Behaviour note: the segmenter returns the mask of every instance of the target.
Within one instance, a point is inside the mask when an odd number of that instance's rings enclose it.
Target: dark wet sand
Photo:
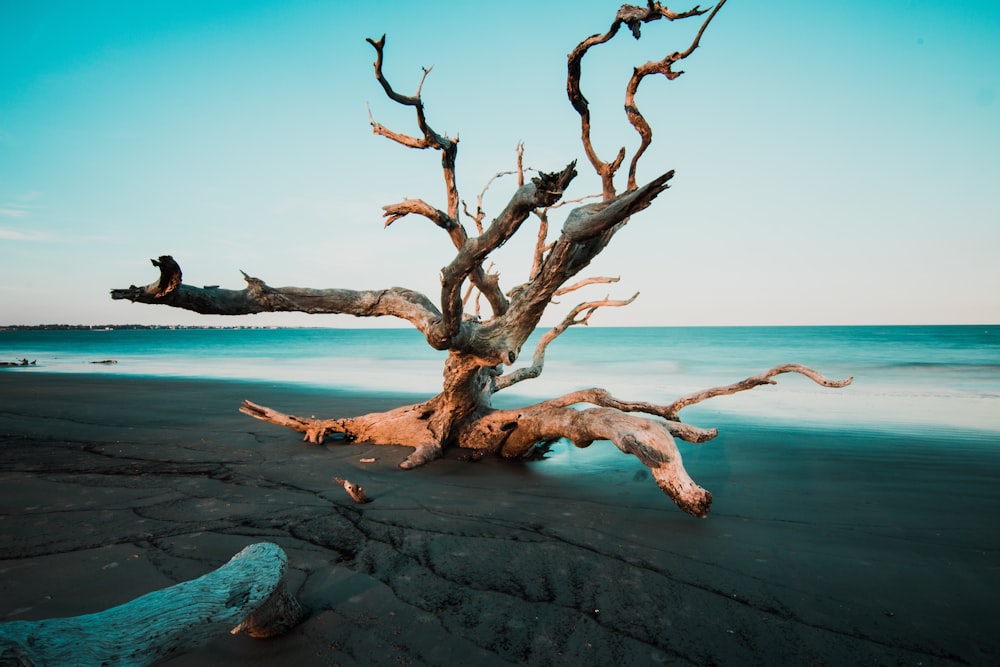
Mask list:
[[[684,515],[655,486],[640,462],[595,444],[589,451],[558,447],[550,460],[528,464],[443,460],[410,472],[396,468],[409,449],[301,442],[292,432],[244,417],[236,409],[244,397],[285,411],[330,416],[365,412],[398,404],[400,399],[326,394],[275,385],[40,374],[20,369],[0,372],[0,620],[29,620],[94,612],[217,568],[248,543],[273,540],[290,556],[290,584],[310,616],[288,636],[265,641],[230,635],[170,661],[168,665],[714,665],[990,665],[1000,662],[996,597],[1000,587],[1000,442],[986,438],[773,427],[730,419],[718,439],[699,448],[682,445],[688,471],[716,496],[712,514],[703,522]],[[330,479],[337,474],[363,485],[374,502],[359,507]]]

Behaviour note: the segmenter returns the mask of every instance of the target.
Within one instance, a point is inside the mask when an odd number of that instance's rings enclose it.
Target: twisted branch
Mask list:
[[[593,35],[580,42],[568,56],[567,93],[570,102],[581,118],[581,136],[585,151],[590,162],[601,179],[605,199],[611,199],[616,195],[613,179],[625,156],[625,147],[621,148],[615,158],[608,163],[598,156],[593,146],[591,135],[591,119],[588,101],[581,91],[582,59],[592,47],[608,42],[616,35],[623,24],[627,25],[635,39],[639,39],[641,35],[641,24],[665,18],[670,21],[701,15],[707,11],[696,7],[686,12],[675,12],[654,1],[650,0],[645,8],[624,4],[618,11],[614,20],[606,33]]]
[[[615,398],[606,390],[602,388],[591,388],[576,391],[539,403],[536,407],[543,407],[562,408],[584,403],[602,407],[612,408],[624,412],[635,412],[663,417],[665,421],[663,425],[672,436],[691,443],[703,443],[713,439],[718,435],[718,430],[714,428],[707,429],[694,426],[679,421],[674,417],[668,417],[668,413],[664,407],[646,402],[630,401],[625,401]]]
[[[772,368],[757,375],[751,376],[739,382],[724,386],[711,388],[682,397],[665,407],[663,416],[669,419],[675,419],[678,412],[685,407],[695,404],[716,396],[732,394],[750,389],[764,384],[772,385],[777,383],[772,378],[777,375],[787,373],[797,373],[809,378],[821,386],[829,388],[842,388],[851,384],[853,380],[853,375],[841,380],[831,380],[811,368],[798,364],[784,364]]]
[[[534,209],[550,206],[560,199],[564,191],[577,173],[574,161],[559,173],[541,173],[516,191],[503,211],[478,237],[468,239],[452,262],[442,270],[442,295],[441,302],[443,316],[438,330],[441,337],[450,339],[456,335],[461,322],[462,310],[461,286],[466,277],[482,263],[489,253],[501,246],[517,232],[523,222]],[[498,316],[508,313],[508,309]]]
[[[636,174],[638,162],[652,141],[652,130],[636,105],[634,98],[641,80],[651,74],[662,74],[669,80],[677,79],[684,71],[673,71],[671,65],[689,56],[698,47],[701,38],[710,23],[726,0],[720,0],[703,23],[690,46],[684,52],[675,52],[658,61],[647,63],[634,69],[633,74],[626,87],[625,109],[628,120],[640,135],[640,145],[630,163],[627,188],[631,190],[636,188]]]
[[[447,231],[456,249],[461,251],[468,239],[468,234],[459,221],[459,196],[456,180],[456,163],[458,140],[437,133],[428,125],[420,93],[431,68],[424,68],[417,92],[414,96],[401,95],[394,90],[383,74],[383,63],[386,38],[384,34],[380,40],[367,39],[377,53],[374,65],[376,78],[390,99],[402,105],[414,107],[422,138],[413,137],[389,130],[374,120],[369,110],[369,118],[374,132],[408,147],[421,149],[430,148],[440,150],[447,198],[447,211],[441,211],[420,200],[409,200],[383,207],[387,225],[411,212],[422,215]],[[466,274],[472,282],[488,300],[495,315],[499,316],[506,312],[508,304],[495,276],[491,277],[479,265],[470,267]],[[441,327],[436,345],[448,345],[447,340],[454,335],[454,325],[450,322]],[[447,293],[443,292],[442,310],[451,313],[453,306],[449,289]]]
[[[402,105],[414,107],[416,113],[418,126],[423,136],[422,140],[390,131],[371,119],[374,132],[409,147],[418,148],[433,148],[441,151],[442,166],[448,204],[447,213],[456,222],[459,218],[459,198],[455,175],[455,165],[459,138],[452,139],[433,130],[427,122],[422,101],[420,95],[423,83],[431,69],[425,68],[415,96],[404,96],[395,91],[384,76],[382,70],[386,37],[384,34],[379,40],[365,39],[377,51],[374,66],[376,78],[390,99]]]
[[[661,405],[645,402],[620,400],[613,397],[604,389],[596,388],[577,391],[541,404],[562,407],[583,403],[613,408],[626,412],[638,412],[661,417],[668,421],[668,427],[674,435],[686,441],[700,443],[714,438],[717,434],[717,429],[697,429],[681,423],[678,416],[679,411],[683,408],[717,396],[733,394],[751,389],[764,384],[777,384],[771,377],[785,373],[799,373],[811,379],[821,386],[829,388],[842,388],[851,384],[853,377],[849,377],[842,380],[831,380],[814,370],[799,364],[785,364],[729,385],[711,388],[694,393],[676,400],[668,405]]]
[[[499,391],[522,381],[538,377],[543,372],[545,351],[549,344],[571,326],[580,325],[587,325],[591,316],[600,307],[623,307],[632,303],[640,295],[637,293],[627,300],[613,300],[607,299],[582,303],[573,308],[560,323],[545,333],[541,338],[535,349],[531,366],[521,368],[495,379],[495,391]]]

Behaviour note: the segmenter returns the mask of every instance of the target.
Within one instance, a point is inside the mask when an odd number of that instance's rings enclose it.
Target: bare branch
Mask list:
[[[719,434],[716,428],[705,429],[689,425],[666,417],[668,413],[665,407],[645,402],[623,401],[612,396],[607,390],[600,388],[592,388],[580,390],[542,402],[533,407],[540,408],[547,407],[560,408],[585,403],[597,406],[612,408],[626,412],[636,412],[665,418],[664,426],[673,436],[692,443],[703,443],[713,439]]]
[[[404,105],[415,107],[418,125],[423,135],[422,140],[393,132],[371,120],[374,131],[407,146],[417,148],[435,148],[442,152],[442,162],[448,205],[445,213],[420,200],[409,200],[384,207],[387,225],[410,212],[423,215],[448,232],[459,255],[452,264],[459,263],[464,269],[450,280],[443,281],[441,310],[445,312],[446,318],[438,328],[437,345],[447,345],[446,341],[456,334],[460,321],[462,299],[458,291],[467,276],[490,304],[494,316],[502,316],[508,310],[508,301],[499,286],[498,276],[486,274],[481,265],[484,255],[469,262],[466,247],[469,236],[459,221],[460,203],[455,174],[458,139],[451,139],[434,131],[427,122],[420,93],[431,68],[425,68],[416,96],[404,96],[395,91],[384,76],[382,68],[385,42],[385,35],[379,40],[366,40],[376,49],[375,75],[390,99]],[[481,194],[479,210],[474,218],[479,235],[482,234]],[[521,149],[519,145],[519,174]]]
[[[476,201],[476,214],[470,213],[464,201],[462,202],[464,214],[475,222],[478,234],[483,234],[482,220],[485,218],[485,212],[483,208],[483,202],[485,195],[494,182],[498,179],[510,175],[517,175],[517,183],[518,187],[524,186],[524,175],[525,169],[523,165],[523,158],[524,148],[523,143],[519,142],[516,147],[516,167],[514,170],[498,172],[491,177],[484,186],[478,195]]]
[[[614,177],[625,156],[625,149],[621,148],[615,158],[611,162],[606,162],[599,158],[592,145],[589,102],[581,91],[582,59],[591,48],[610,41],[618,32],[622,24],[627,24],[635,40],[640,38],[642,24],[665,18],[671,21],[704,14],[706,10],[696,7],[686,12],[675,12],[665,7],[658,2],[651,0],[643,7],[624,4],[618,11],[607,33],[593,35],[580,42],[568,56],[567,93],[570,102],[581,118],[581,137],[588,159],[601,179],[605,200],[615,197]]]
[[[685,512],[703,518],[708,514],[713,495],[693,482],[684,468],[681,455],[670,433],[661,423],[641,417],[626,414],[616,409],[601,407],[579,410],[543,403],[525,408],[497,411],[481,419],[462,435],[463,447],[492,449],[499,446],[499,453],[506,457],[520,457],[530,452],[537,443],[565,437],[578,447],[586,447],[598,440],[608,440],[625,453],[634,455],[649,468],[658,486]]]
[[[701,38],[710,23],[726,0],[720,0],[705,20],[690,46],[684,52],[675,52],[658,61],[647,63],[634,69],[633,74],[626,87],[625,106],[626,114],[629,121],[640,135],[640,145],[630,163],[627,189],[636,189],[636,176],[638,161],[645,152],[652,141],[652,129],[639,110],[635,102],[635,95],[642,79],[651,74],[662,74],[669,80],[673,80],[684,72],[671,70],[673,64],[687,57],[698,47]]]
[[[498,179],[508,175],[512,175],[518,172],[514,171],[498,172],[491,177],[477,196],[476,205],[476,214],[470,214],[463,200],[463,205],[465,214],[474,221],[478,234],[483,234],[483,229],[482,221],[485,216],[485,212],[483,208],[483,201],[486,193],[493,183]]]
[[[602,35],[595,34],[580,42],[568,57],[567,94],[572,105],[581,117],[581,139],[588,159],[601,179],[605,198],[614,197],[613,178],[618,165],[606,163],[595,152],[592,141],[589,103],[582,93],[580,86],[582,58],[591,47],[604,43],[613,38],[620,28],[622,20],[617,16],[608,31]],[[619,154],[622,159],[624,156],[624,147]],[[620,164],[620,159],[615,162]]]
[[[766,384],[777,384],[772,378],[777,375],[787,373],[798,373],[804,375],[823,387],[834,388],[841,388],[851,384],[853,377],[848,377],[842,380],[831,380],[814,370],[800,364],[787,364],[778,366],[759,374],[730,385],[711,388],[682,397],[665,407],[667,418],[674,419],[680,410],[690,405],[695,404],[716,396],[733,394]]]
[[[462,297],[462,301],[463,311],[466,308],[471,295],[475,288],[474,284],[470,282],[466,289],[464,296]]]
[[[383,206],[385,221],[384,225],[387,227],[395,221],[410,214],[416,214],[421,215],[447,231],[451,232],[460,225],[446,213],[435,208],[421,199],[406,199],[399,203]]]
[[[614,300],[606,299],[599,301],[586,302],[578,305],[570,311],[562,321],[543,335],[537,345],[534,353],[532,365],[524,368],[518,369],[495,379],[495,390],[499,391],[522,381],[535,378],[541,375],[544,365],[545,351],[549,344],[571,326],[588,324],[590,317],[600,307],[623,307],[629,305],[638,297],[638,293],[626,300]]]
[[[518,178],[517,180],[518,188],[524,185],[524,171],[523,161],[524,147],[523,142],[519,142],[516,147],[517,159],[517,166],[516,170]]]
[[[543,261],[544,254],[552,248],[553,244],[547,243],[548,229],[549,224],[548,217],[549,211],[554,210],[568,204],[574,203],[578,203],[587,199],[601,197],[601,194],[593,194],[572,199],[562,200],[550,206],[540,209],[534,211],[540,222],[537,234],[535,250],[534,250],[532,267],[529,274],[529,280],[533,280],[537,277]]]
[[[570,213],[562,228],[563,235],[572,241],[579,242],[603,233],[624,222],[633,214],[646,208],[659,193],[668,188],[668,182],[675,173],[671,170],[655,179],[641,188],[632,190],[608,201],[578,207]]]
[[[153,262],[161,271],[160,280],[144,287],[131,286],[126,289],[111,290],[112,299],[151,304],[161,304],[205,314],[238,315],[272,312],[338,313],[364,317],[393,316],[409,321],[426,334],[440,318],[440,312],[427,297],[417,292],[399,287],[377,290],[358,291],[343,289],[316,289],[293,287],[272,288],[259,279],[244,274],[248,288],[241,290],[220,289],[216,287],[200,288],[182,284],[180,266],[169,256],[165,255]],[[169,285],[166,291],[161,285]]]
[[[422,140],[388,130],[373,120],[369,114],[374,132],[392,139],[406,146],[416,148],[433,148],[442,151],[442,163],[448,204],[447,211],[449,216],[457,221],[459,217],[459,199],[455,176],[455,162],[458,145],[458,138],[453,139],[435,132],[427,122],[420,94],[424,82],[431,68],[424,68],[417,94],[413,96],[401,95],[394,90],[385,77],[382,69],[386,38],[384,34],[379,40],[366,39],[376,51],[374,66],[376,78],[390,99],[402,105],[415,107],[418,126],[423,135]]]
[[[520,227],[529,214],[536,208],[550,206],[557,201],[576,174],[575,162],[567,166],[563,171],[555,173],[541,173],[516,191],[503,211],[480,236],[466,241],[455,258],[442,272],[442,296],[441,301],[443,316],[438,329],[438,336],[450,339],[457,334],[462,312],[461,286],[466,277],[481,264],[487,255],[504,244]],[[489,299],[489,292],[483,291]]]
[[[811,368],[797,364],[785,364],[730,385],[708,389],[685,396],[667,405],[661,405],[645,402],[619,400],[610,395],[606,390],[598,388],[581,390],[537,404],[534,409],[567,407],[584,402],[625,412],[637,412],[657,416],[666,420],[665,426],[673,436],[690,442],[701,443],[712,439],[718,435],[717,429],[703,429],[683,424],[678,417],[679,410],[716,396],[733,394],[767,384],[777,384],[772,378],[776,375],[787,373],[800,373],[826,388],[842,388],[851,384],[854,378],[850,377],[840,380],[831,380]],[[530,377],[536,377],[541,373],[542,350],[536,350],[536,365],[539,369]],[[506,376],[498,378],[498,385],[502,379],[507,386],[528,377],[505,380]],[[551,335],[552,339],[562,331]],[[538,348],[544,348],[541,341]]]
[[[376,51],[376,61],[374,62],[375,76],[389,98],[393,101],[405,106],[412,106],[416,110],[418,126],[424,136],[425,148],[428,147],[445,150],[454,141],[435,132],[427,123],[420,94],[424,81],[429,73],[431,68],[424,68],[416,96],[406,96],[396,92],[385,77],[383,71],[384,48],[387,36],[383,35],[379,40],[365,39]]]
[[[369,120],[373,130],[373,133],[387,138],[409,148],[422,149],[428,148],[428,144],[426,140],[390,130],[374,120],[369,106],[368,110]]]
[[[779,374],[792,372],[804,375],[822,386],[830,388],[841,388],[849,385],[853,378],[849,377],[838,381],[828,379],[810,368],[796,364],[786,364],[769,370],[728,386],[712,388],[683,397],[667,405],[659,405],[647,402],[625,401],[614,398],[604,389],[596,388],[577,391],[542,403],[537,406],[566,407],[580,403],[585,403],[617,409],[626,412],[637,412],[661,417],[667,421],[667,427],[673,435],[686,441],[700,443],[714,438],[718,433],[717,429],[699,429],[681,423],[678,417],[680,409],[716,396],[732,394],[766,384],[776,384],[771,378]]]
[[[553,294],[554,297],[561,296],[571,292],[593,284],[603,284],[616,283],[620,281],[620,277],[592,277],[577,282],[572,285],[558,289]]]
[[[539,225],[533,257],[532,266],[529,273],[529,280],[534,280],[540,270],[545,252],[551,249],[552,245],[547,243],[548,229],[548,209],[535,210],[536,215],[539,219]]]
[[[667,172],[643,187],[620,195],[609,201],[579,207],[571,212],[564,224],[562,233],[542,261],[540,267],[529,282],[513,290],[510,307],[503,317],[485,325],[489,330],[484,332],[483,338],[495,338],[506,328],[508,340],[525,341],[540,320],[553,295],[563,284],[582,270],[604,249],[615,233],[627,223],[631,215],[647,207],[658,194],[665,190],[673,172]]]
[[[422,215],[430,220],[440,227],[448,232],[455,248],[461,251],[468,239],[465,229],[446,213],[434,208],[422,200],[416,199],[409,199],[401,202],[383,207],[387,226],[406,215],[413,213]],[[497,277],[489,275],[481,266],[476,266],[470,271],[469,278],[471,282],[482,294],[486,295],[495,315],[502,315],[507,309],[507,301],[499,287]]]

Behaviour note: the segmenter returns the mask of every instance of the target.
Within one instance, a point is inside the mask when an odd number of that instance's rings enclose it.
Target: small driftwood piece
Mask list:
[[[370,500],[361,486],[339,477],[334,477],[333,480],[338,484],[342,485],[345,490],[357,504],[364,504],[370,502]]]
[[[284,633],[298,623],[304,615],[300,606],[282,582],[288,561],[282,549],[273,543],[258,543],[246,547],[220,568],[199,578],[144,595],[128,603],[97,613],[67,618],[0,623],[0,665],[42,666],[96,665],[122,667],[148,665],[206,643],[225,631],[242,632],[259,639]]]

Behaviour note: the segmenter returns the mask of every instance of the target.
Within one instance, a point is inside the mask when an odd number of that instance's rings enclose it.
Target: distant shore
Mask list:
[[[84,330],[88,331],[97,330],[157,330],[196,329],[268,329],[283,328],[277,326],[227,325],[206,325],[202,326],[194,325],[159,325],[137,324],[108,324],[94,325],[72,324],[42,324],[38,325],[0,325],[0,332],[7,331],[53,331]]]
[[[657,488],[639,462],[599,443],[584,451],[558,445],[549,461],[521,464],[489,460],[471,463],[452,457],[409,472],[396,468],[409,449],[345,444],[308,445],[291,432],[252,420],[236,411],[243,398],[293,413],[337,416],[386,409],[407,400],[401,396],[338,393],[265,382],[179,380],[12,371],[0,373],[0,620],[28,620],[93,612],[216,568],[248,543],[273,540],[290,555],[290,586],[310,612],[306,621],[286,636],[264,642],[231,635],[170,661],[170,665],[340,665],[883,664],[988,665],[1000,661],[1000,641],[995,636],[995,590],[1000,590],[999,449],[954,442],[858,431],[774,427],[731,420],[715,442],[682,448],[691,475],[716,495],[712,514],[703,522],[684,515]],[[356,506],[331,477],[341,476],[364,486],[373,503]]]

